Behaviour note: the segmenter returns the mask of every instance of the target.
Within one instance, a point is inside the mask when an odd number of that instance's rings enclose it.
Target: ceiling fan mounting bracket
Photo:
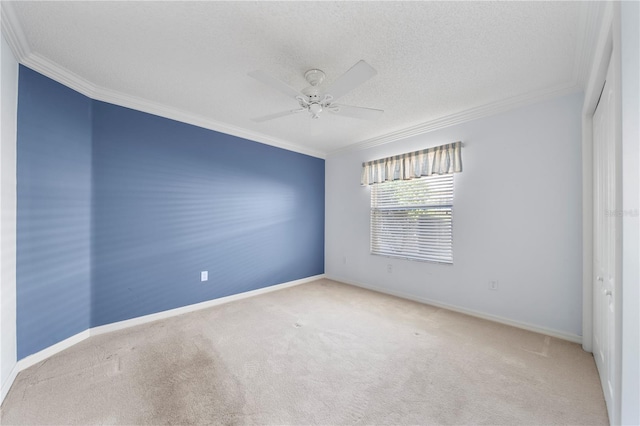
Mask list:
[[[322,71],[318,69],[311,69],[307,71],[306,71],[304,75],[305,78],[310,85],[316,87],[314,86],[319,86],[324,81],[325,77],[325,73]]]

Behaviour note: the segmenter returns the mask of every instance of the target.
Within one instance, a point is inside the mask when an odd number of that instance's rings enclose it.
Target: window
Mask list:
[[[371,250],[372,254],[443,263],[453,263],[452,244],[453,173],[443,175],[434,175],[411,180],[397,180],[371,185]]]

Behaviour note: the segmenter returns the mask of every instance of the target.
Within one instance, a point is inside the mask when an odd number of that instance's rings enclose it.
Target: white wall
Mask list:
[[[621,424],[640,425],[640,420],[640,255],[640,229],[638,213],[640,206],[640,135],[639,124],[640,110],[639,106],[640,100],[640,2],[622,2],[620,5],[621,57],[622,145],[622,191],[623,215],[622,219],[623,235],[622,306],[622,365]]]
[[[0,403],[4,398],[13,380],[12,372],[16,364],[16,212],[16,128],[17,106],[18,72],[18,64],[3,36],[0,51],[1,60],[0,79],[0,96],[1,100],[0,127],[0,253],[0,381],[1,386]]]
[[[377,147],[330,156],[326,162],[326,275],[331,278],[417,299],[431,301],[502,318],[549,331],[574,340],[580,340],[582,303],[581,200],[581,119],[582,94],[573,94]],[[359,185],[361,162],[453,142],[463,140],[463,172],[455,176],[454,223],[454,265],[445,265],[379,257],[369,254],[369,215],[370,189]],[[499,291],[488,290],[489,280],[499,280]],[[392,273],[387,272],[387,264],[392,264]]]

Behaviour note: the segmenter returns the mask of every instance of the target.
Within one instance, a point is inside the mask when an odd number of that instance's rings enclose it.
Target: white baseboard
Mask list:
[[[258,289],[173,309],[88,329],[66,339],[18,361],[5,383],[1,385],[0,404],[3,402],[19,372],[28,368],[86,339],[90,337],[147,323],[227,303],[299,285],[324,278],[324,274],[318,275],[270,286]]]
[[[391,290],[334,276],[325,276],[329,279],[347,284],[367,289],[430,305],[461,313],[471,316],[503,324],[526,330],[580,344],[582,343],[582,337],[578,335],[564,332],[510,319],[458,306],[440,302],[438,301],[406,293]]]
[[[34,354],[28,356],[18,361],[17,366],[18,372],[30,367],[82,341],[90,337],[90,331],[87,329],[51,346],[48,347]]]
[[[147,315],[92,328],[90,330],[91,336],[98,335],[167,318],[223,304],[267,293],[302,284],[324,278],[324,274],[318,275],[297,280],[236,294],[207,301],[181,307],[169,310]]]
[[[9,375],[6,380],[2,385],[0,389],[0,405],[1,405],[9,391],[19,371],[18,370],[18,366],[16,362],[13,367]]]

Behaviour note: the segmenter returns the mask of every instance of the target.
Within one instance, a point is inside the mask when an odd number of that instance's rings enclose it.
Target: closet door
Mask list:
[[[593,332],[594,356],[601,380],[610,419],[614,420],[613,416],[616,405],[617,390],[616,367],[617,358],[616,325],[618,307],[616,303],[617,279],[617,257],[619,256],[617,194],[619,183],[617,177],[617,157],[620,153],[616,144],[615,111],[615,86],[610,64],[602,94],[593,117],[594,169],[594,263],[593,304]]]

